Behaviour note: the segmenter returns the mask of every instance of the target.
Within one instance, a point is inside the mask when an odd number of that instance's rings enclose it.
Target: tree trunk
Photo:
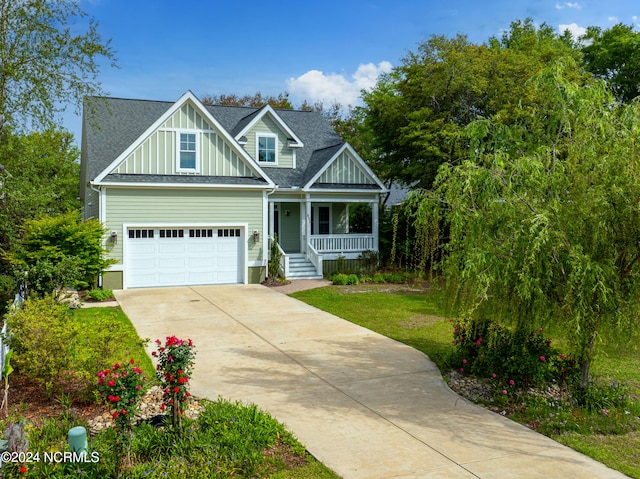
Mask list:
[[[593,347],[595,339],[595,333],[591,333],[587,347],[583,349],[579,362],[581,375],[580,380],[580,389],[584,392],[587,388],[589,384],[590,368],[590,363],[591,363]]]

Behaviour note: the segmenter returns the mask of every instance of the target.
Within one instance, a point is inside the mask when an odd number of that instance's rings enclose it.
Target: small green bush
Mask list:
[[[88,298],[97,301],[104,301],[108,299],[114,298],[113,291],[111,290],[95,289],[87,291],[86,296]]]
[[[8,327],[11,332],[10,343],[12,349],[15,369],[43,388],[50,398],[57,389],[58,391],[64,379],[70,379],[73,375],[69,359],[69,351],[79,332],[79,328],[70,319],[67,306],[56,303],[52,297],[48,296],[43,299],[31,299],[26,301],[23,309],[19,310],[8,318]]]
[[[355,274],[351,274],[347,276],[347,285],[357,285],[359,284],[359,280],[357,275]]]
[[[89,326],[76,319],[67,306],[59,304],[49,295],[42,299],[32,298],[26,301],[23,309],[8,317],[8,327],[11,332],[10,341],[16,371],[44,389],[49,397],[62,393],[73,394],[74,398],[81,400],[90,400],[96,388],[95,381],[95,373],[107,366],[114,351],[120,351],[126,356],[133,351],[122,351],[122,345],[127,342],[123,339],[128,333],[122,330],[120,322],[113,316],[101,315],[99,326]]]
[[[332,276],[332,283],[335,285],[345,285],[347,284],[348,276],[342,273],[338,273]]]
[[[359,285],[359,280],[357,274],[350,274],[348,275],[343,273],[339,273],[333,276],[332,281],[334,285]]]

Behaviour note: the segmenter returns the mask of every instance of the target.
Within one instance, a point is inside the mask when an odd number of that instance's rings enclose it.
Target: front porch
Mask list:
[[[356,259],[365,251],[378,251],[378,197],[370,199],[355,201],[315,201],[308,199],[304,201],[269,201],[269,239],[278,238],[278,247],[281,253],[280,272],[287,279],[323,278],[323,260]]]

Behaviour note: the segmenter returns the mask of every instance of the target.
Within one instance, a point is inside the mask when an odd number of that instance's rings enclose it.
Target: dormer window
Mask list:
[[[178,159],[177,166],[177,172],[196,172],[198,167],[197,135],[196,133],[179,133],[178,151],[177,158]]]
[[[259,162],[264,163],[273,164],[277,164],[277,135],[271,135],[259,134],[257,137],[256,147],[257,149],[256,156]]]

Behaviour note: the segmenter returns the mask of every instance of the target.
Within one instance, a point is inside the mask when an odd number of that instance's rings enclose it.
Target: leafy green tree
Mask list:
[[[106,259],[102,241],[105,234],[104,226],[96,220],[83,221],[79,211],[71,211],[57,216],[46,216],[25,222],[19,242],[13,249],[11,257],[13,263],[29,271],[28,282],[29,286],[40,294],[51,292],[54,288],[64,286],[86,286],[94,284],[99,274],[111,264],[111,260]]]
[[[4,311],[4,307],[13,297],[18,284],[23,278],[22,270],[18,272],[7,256],[17,243],[21,235],[21,228],[25,221],[39,216],[61,214],[71,209],[76,209],[81,206],[78,200],[79,152],[73,143],[72,134],[60,131],[47,131],[25,135],[12,135],[9,128],[5,128],[0,143],[0,164],[4,165],[9,173],[4,175],[3,189],[0,193],[0,313]]]
[[[78,198],[79,186],[78,182],[80,167],[78,161],[80,156],[71,134],[63,131],[52,130],[24,135],[13,135],[5,128],[0,143],[0,164],[4,165],[10,174],[5,180],[4,185],[3,198],[0,202],[0,250],[9,251],[12,241],[19,236],[20,227],[26,220],[45,214],[53,215],[81,207]]]
[[[587,69],[595,75],[608,81],[618,101],[629,102],[640,95],[640,33],[635,31],[632,25],[628,26],[620,23],[604,31],[599,27],[589,27],[585,35],[580,38],[583,45],[584,63]]]
[[[30,122],[33,127],[52,127],[55,113],[69,101],[79,109],[84,96],[95,95],[101,92],[98,80],[99,61],[105,60],[114,65],[114,56],[108,42],[104,43],[97,29],[97,23],[82,11],[77,0],[0,0],[0,131],[5,122],[12,125],[16,132]]]
[[[260,92],[256,92],[253,96],[249,95],[240,96],[236,94],[204,95],[200,99],[203,104],[208,105],[233,106],[240,107],[249,107],[260,108],[269,105],[274,108],[281,109],[294,109],[290,101],[288,92],[281,93],[276,96],[263,96]]]
[[[546,24],[536,28],[531,19],[514,22],[501,39],[492,38],[485,44],[472,44],[463,34],[452,38],[434,36],[419,45],[417,51],[409,53],[393,72],[381,78],[376,88],[364,95],[364,122],[372,137],[372,149],[375,153],[370,160],[377,173],[385,180],[400,180],[406,184],[413,184],[417,181],[419,187],[430,188],[440,164],[456,161],[465,154],[468,146],[460,134],[471,121],[492,116],[505,125],[517,121],[541,100],[532,94],[526,83],[531,77],[555,59],[567,56],[579,56],[565,36],[559,36]]]
[[[530,85],[545,103],[529,112],[531,119],[527,123],[506,126],[494,118],[473,122],[465,129],[470,153],[456,165],[442,165],[433,191],[415,199],[416,222],[422,232],[428,231],[429,225],[444,221],[448,235],[442,267],[462,315],[467,318],[487,316],[513,322],[517,330],[548,325],[562,329],[570,340],[581,369],[581,388],[589,385],[590,366],[598,343],[637,326],[640,303],[640,204],[640,153],[636,147],[640,133],[640,104],[616,104],[603,82],[575,82],[575,62],[564,61],[542,71]]]

